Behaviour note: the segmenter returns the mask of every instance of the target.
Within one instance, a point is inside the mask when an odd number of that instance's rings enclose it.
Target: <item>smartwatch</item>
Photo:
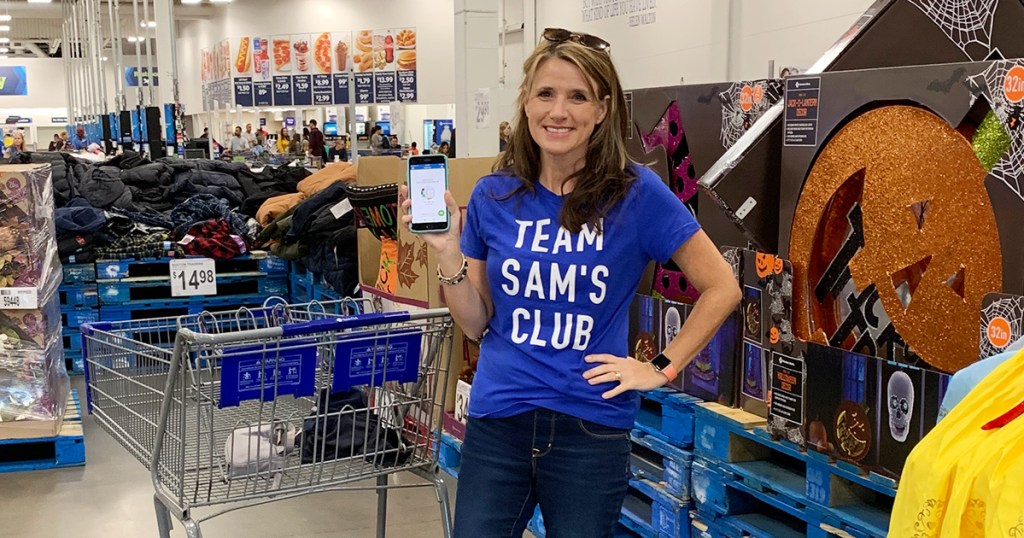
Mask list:
[[[657,354],[650,362],[655,369],[665,375],[668,379],[668,381],[673,381],[678,375],[678,373],[672,365],[671,360],[662,353]]]

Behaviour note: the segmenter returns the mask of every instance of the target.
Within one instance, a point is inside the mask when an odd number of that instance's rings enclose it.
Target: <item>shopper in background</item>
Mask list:
[[[280,132],[278,136],[277,143],[277,152],[280,154],[285,154],[289,153],[289,148],[290,142],[287,128],[283,127]]]
[[[419,155],[419,151],[417,147],[417,143],[415,141],[410,144],[409,153],[409,154],[414,156]]]
[[[241,137],[247,144],[247,148],[251,148],[258,144],[257,136],[252,132],[252,124],[247,122],[245,133],[243,133]]]
[[[383,141],[382,126],[376,125],[371,129],[370,142],[371,155],[381,155],[383,152]]]
[[[509,138],[511,134],[511,127],[508,121],[502,121],[499,126],[499,152],[505,151],[507,147]]]
[[[309,142],[309,147],[310,163],[312,167],[319,168],[323,166],[323,161],[325,150],[324,134],[318,129],[316,120],[312,118],[309,122],[310,127]]]
[[[629,482],[630,432],[638,407],[638,390],[652,390],[673,379],[708,341],[741,299],[731,269],[689,211],[653,171],[629,161],[623,136],[627,126],[625,98],[606,42],[593,36],[548,28],[543,40],[526,61],[512,135],[492,174],[481,179],[470,197],[464,229],[458,205],[449,191],[444,194],[451,220],[449,232],[421,235],[438,257],[438,274],[450,312],[468,338],[482,340],[462,455],[454,529],[454,537],[521,536],[538,502],[549,536],[612,537]],[[678,335],[651,364],[628,357],[627,328],[629,307],[649,261],[676,262],[702,294]],[[400,188],[403,224],[410,224],[408,189]]]
[[[328,153],[328,161],[334,162],[339,161],[344,162],[348,161],[348,152],[345,146],[344,140],[340,138],[337,138]]]
[[[209,137],[209,128],[207,127],[203,129],[203,133],[197,138],[202,139],[208,139]]]
[[[68,135],[66,131],[61,131],[59,134],[61,142],[61,147],[60,151],[66,151],[70,148],[70,144],[68,139]]]
[[[289,154],[296,156],[303,156],[306,154],[303,150],[303,142],[299,134],[296,132],[293,137],[289,146]]]
[[[6,149],[5,158],[14,158],[21,154],[26,152],[26,144],[24,130],[18,129],[12,133],[12,144]]]
[[[56,151],[60,151],[63,145],[59,135],[55,133],[52,140],[49,144],[48,151],[52,152]]]
[[[437,153],[445,155],[446,157],[450,157],[448,154],[449,150],[449,146],[448,142],[442,142],[439,147],[438,145]]]
[[[72,148],[77,151],[85,149],[89,146],[89,141],[87,140],[84,128],[78,127],[75,134],[76,134],[75,138],[71,140]]]
[[[242,137],[242,131],[240,126],[236,126],[235,130],[229,142],[229,150],[232,155],[238,155],[245,152],[249,147],[249,143]]]

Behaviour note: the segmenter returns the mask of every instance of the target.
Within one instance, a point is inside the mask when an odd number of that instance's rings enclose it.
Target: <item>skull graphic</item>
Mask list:
[[[665,312],[664,332],[665,340],[664,345],[666,346],[673,341],[680,331],[681,323],[681,317],[679,312],[676,307],[671,307]]]
[[[901,442],[905,442],[908,436],[913,413],[914,399],[914,388],[910,376],[902,371],[896,371],[890,376],[887,387],[890,432],[894,440]]]

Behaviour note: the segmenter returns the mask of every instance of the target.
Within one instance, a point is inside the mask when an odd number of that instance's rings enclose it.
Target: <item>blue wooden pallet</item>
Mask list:
[[[197,298],[242,295],[287,296],[289,292],[288,280],[284,277],[269,277],[262,273],[251,273],[239,275],[217,275],[217,296],[209,296],[173,297],[169,278],[162,277],[147,277],[139,279],[98,280],[97,288],[99,303],[104,306],[146,302],[170,302],[181,301],[188,302]]]
[[[85,450],[81,419],[81,406],[77,391],[73,389],[69,398],[63,423],[57,436],[51,437],[23,439],[8,439],[0,440],[0,473],[22,471],[50,469],[85,465]],[[3,425],[0,425],[0,435],[3,431]]]
[[[151,258],[138,260],[131,259],[117,260],[102,260],[96,262],[95,272],[97,280],[149,277],[169,276],[169,263],[172,258]],[[217,275],[225,275],[243,273],[260,273],[285,276],[289,270],[288,261],[274,256],[260,257],[248,255],[230,259],[214,259]]]
[[[854,536],[886,536],[895,491],[817,456],[802,452],[792,444],[776,441],[761,427],[747,428],[756,418],[747,421],[744,412],[732,409],[718,410],[716,404],[705,404],[696,409],[697,442],[695,448],[696,457],[692,469],[692,489],[698,503],[712,506],[725,515],[737,514],[747,509],[724,489],[752,492],[755,497],[793,515],[803,514],[838,528],[849,528]]]
[[[78,307],[61,307],[61,324],[62,328],[77,328],[85,323],[99,321],[99,313],[96,309],[88,307],[76,306]]]
[[[101,305],[99,309],[99,316],[101,321],[119,321],[198,314],[204,311],[215,312],[225,310],[232,310],[245,306],[252,308],[260,308],[268,296],[257,294],[251,295],[202,297],[182,298],[173,301],[145,302],[131,302],[118,305]]]
[[[305,303],[313,300],[313,287],[312,282],[300,275],[294,274],[289,275],[290,293],[290,302],[295,303]]]
[[[72,356],[65,356],[65,367],[69,375],[84,375],[84,359],[80,354]]]
[[[805,524],[801,531],[801,525],[779,519],[773,519],[773,516],[760,513],[755,513],[733,516],[724,516],[699,513],[695,513],[691,526],[691,538],[737,538],[741,537],[762,538],[794,538],[798,537],[823,538],[829,538],[842,535],[833,535],[826,532],[823,528]]]
[[[441,469],[457,479],[461,463],[461,459],[462,441],[457,439],[448,433],[442,432],[441,437],[441,442],[439,445],[439,465]]]
[[[693,455],[690,451],[676,447],[666,442],[660,437],[650,434],[635,428],[631,433],[632,446],[630,467],[634,476],[647,479],[662,485],[668,493],[683,501],[690,501],[690,478]]]
[[[69,284],[89,283],[96,281],[96,267],[94,263],[72,264],[63,264],[63,282]]]
[[[635,523],[631,520],[623,516],[618,523],[613,534],[613,538],[668,538],[666,537],[660,537],[651,530]],[[534,514],[526,528],[537,538],[546,538],[546,530],[541,512],[539,506],[535,508]],[[683,535],[689,537],[689,534]]]
[[[671,389],[661,388],[652,391],[641,393],[641,404],[636,421],[635,428],[649,434],[662,437],[665,441],[683,448],[692,447],[694,442],[694,408],[701,400]]]
[[[75,307],[79,306],[90,307],[95,307],[99,303],[96,283],[88,284],[63,284],[58,289],[59,302],[62,307]]]
[[[695,478],[709,471],[713,478],[708,493],[709,503],[698,502],[695,517],[710,529],[701,529],[712,537],[725,536],[749,536],[761,538],[788,538],[805,537],[824,538],[832,535],[824,528],[821,512],[811,505],[797,506],[778,493],[730,479],[728,473],[718,474],[701,466],[699,458],[694,464]],[[859,538],[874,535],[859,532],[851,535]],[[723,500],[727,510],[722,510]],[[710,499],[720,495],[724,498]]]
[[[622,515],[643,532],[649,532],[659,537],[664,536],[673,537],[689,535],[689,513],[692,503],[679,500],[671,495],[660,485],[648,480],[635,478],[629,481],[629,489],[623,504]]]

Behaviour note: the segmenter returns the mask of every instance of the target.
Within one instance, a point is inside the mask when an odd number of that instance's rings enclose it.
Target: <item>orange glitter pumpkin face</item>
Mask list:
[[[824,335],[832,345],[863,351],[865,340],[881,346],[882,339],[899,340],[933,367],[952,372],[976,360],[978,347],[977,317],[985,294],[1002,289],[1002,258],[994,214],[985,185],[986,174],[967,139],[930,111],[908,106],[887,106],[865,112],[842,127],[822,149],[805,182],[795,216],[790,245],[794,274],[794,330],[803,339]],[[886,356],[880,348],[872,354]]]
[[[771,344],[776,344],[779,340],[779,334],[780,336],[779,329],[775,326],[771,326],[769,334],[769,340]]]

